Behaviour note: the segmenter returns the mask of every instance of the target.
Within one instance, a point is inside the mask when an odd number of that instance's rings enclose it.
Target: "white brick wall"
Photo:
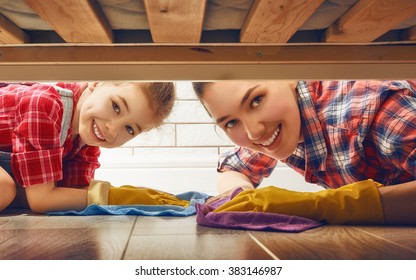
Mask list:
[[[172,113],[164,125],[159,128],[141,135],[119,148],[109,149],[102,149],[102,155],[100,159],[102,166],[96,173],[96,178],[109,181],[116,186],[126,184],[151,187],[175,193],[192,190],[215,193],[217,156],[234,146],[229,141],[220,128],[215,126],[208,114],[195,96],[190,82],[177,82],[177,99]],[[279,186],[302,190],[314,190],[312,185],[305,183],[302,177],[290,169],[282,165],[262,184]]]

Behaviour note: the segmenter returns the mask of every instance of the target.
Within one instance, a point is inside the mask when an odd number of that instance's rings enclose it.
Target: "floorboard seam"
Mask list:
[[[123,251],[121,256],[121,260],[124,260],[126,252],[128,248],[132,235],[133,232],[135,228],[135,226],[137,222],[138,216],[136,216],[136,217],[131,228],[126,245]]]
[[[249,232],[246,233],[250,236],[249,237],[253,239],[253,241],[257,243],[264,251],[272,257],[272,259],[277,260],[281,260],[272,252],[262,243]]]
[[[363,232],[379,239],[389,243],[393,244],[397,246],[411,251],[416,253],[416,250],[411,248],[404,245],[402,245],[394,241],[386,239],[370,232],[364,230],[359,228],[354,227],[354,228]]]

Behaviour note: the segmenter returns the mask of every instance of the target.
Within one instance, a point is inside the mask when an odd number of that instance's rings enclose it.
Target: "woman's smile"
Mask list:
[[[267,148],[268,147],[274,142],[280,133],[281,125],[280,123],[278,126],[271,136],[267,139],[260,142],[256,142],[255,144],[260,145]]]

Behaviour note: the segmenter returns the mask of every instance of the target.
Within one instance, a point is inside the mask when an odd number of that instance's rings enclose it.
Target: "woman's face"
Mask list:
[[[77,108],[79,112],[79,121],[73,125],[74,133],[78,133],[84,143],[93,146],[98,146],[108,148],[119,147],[139,134],[152,128],[155,126],[156,113],[150,106],[148,98],[142,85],[134,85],[130,83],[117,84],[107,83],[98,83],[92,90],[86,89],[82,96]]]
[[[205,106],[218,125],[222,128],[229,138],[236,144],[254,151],[260,152],[279,160],[287,158],[293,153],[299,142],[302,142],[301,127],[301,120],[295,91],[296,83],[291,83],[287,81],[225,81],[223,82],[216,82],[205,87],[203,98],[203,102]]]

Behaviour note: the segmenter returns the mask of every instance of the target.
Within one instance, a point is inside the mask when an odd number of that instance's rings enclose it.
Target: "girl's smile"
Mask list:
[[[73,131],[74,135],[79,134],[83,142],[88,145],[109,148],[117,147],[122,145],[144,131],[147,131],[155,126],[156,114],[155,110],[151,107],[143,86],[128,83],[114,84],[97,83],[90,86],[84,90],[76,109],[76,114],[73,121]]]

